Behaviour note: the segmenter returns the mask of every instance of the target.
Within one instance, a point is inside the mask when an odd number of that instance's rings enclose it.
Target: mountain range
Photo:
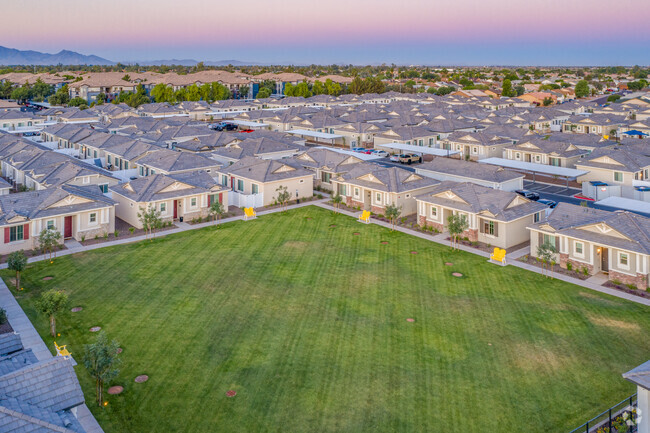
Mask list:
[[[118,63],[110,60],[93,55],[86,55],[67,50],[63,50],[55,54],[44,53],[36,51],[28,50],[24,51],[0,46],[0,65],[12,66],[15,65],[56,65],[60,64],[65,65],[114,65]],[[122,62],[124,64],[138,64],[144,66],[172,65],[195,66],[199,61],[192,59],[172,59],[168,60],[136,61]],[[258,63],[233,60],[204,61],[204,66],[225,66],[229,65],[238,66],[258,65]]]
[[[85,55],[75,52],[67,50],[63,50],[55,54],[51,54],[28,50],[24,51],[0,46],[0,65],[55,65],[59,64],[68,65],[112,65],[116,63],[94,55]]]

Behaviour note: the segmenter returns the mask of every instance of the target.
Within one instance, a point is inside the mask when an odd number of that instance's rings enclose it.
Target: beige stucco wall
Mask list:
[[[588,171],[590,172],[577,178],[577,182],[600,181],[605,182],[611,185],[618,185],[633,186],[634,173],[625,171],[624,167],[621,166],[620,172],[623,173],[623,182],[614,181],[614,170],[611,170],[586,166],[581,166],[578,162],[575,169]]]

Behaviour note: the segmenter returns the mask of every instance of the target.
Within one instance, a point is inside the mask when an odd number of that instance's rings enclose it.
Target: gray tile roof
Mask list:
[[[308,176],[313,176],[312,172],[302,168],[298,168],[288,164],[281,160],[268,160],[252,157],[245,157],[240,160],[227,167],[220,169],[219,172],[234,176],[261,182],[269,182]]]
[[[172,175],[157,174],[138,178],[122,184],[108,188],[113,192],[136,202],[149,202],[181,197],[209,192],[218,192],[222,189],[212,177],[202,170]],[[180,182],[192,186],[192,188],[187,188],[166,192],[161,191],[176,182]]]
[[[627,372],[622,375],[625,379],[645,389],[650,390],[650,360],[642,364]]]
[[[0,377],[0,399],[14,398],[28,403],[43,409],[47,409],[54,412],[69,409],[84,403],[84,397],[80,386],[78,382],[70,360],[62,357],[54,357],[48,360],[29,365]]]
[[[8,355],[0,357],[0,377],[23,368],[28,365],[37,363],[38,360],[31,349],[22,349]]]
[[[462,176],[466,178],[499,183],[524,177],[524,175],[515,171],[507,170],[501,167],[449,158],[437,157],[431,161],[418,165],[416,169],[417,173],[421,170],[436,173],[458,176]]]
[[[506,222],[511,221],[545,210],[546,206],[540,203],[528,200],[513,192],[498,190],[467,182],[443,181],[431,191],[424,195],[419,195],[416,199],[428,203],[435,204],[475,214],[486,212],[493,214],[490,218]],[[443,195],[438,195],[448,191],[452,193],[463,201],[453,200]]]
[[[394,193],[399,193],[417,190],[438,184],[439,182],[431,178],[425,177],[404,169],[397,167],[385,167],[372,163],[362,163],[356,165],[349,171],[339,176],[335,180],[376,190]],[[367,180],[370,174],[377,181]]]
[[[23,347],[19,334],[12,332],[8,332],[6,333],[0,334],[0,356],[4,356],[17,351],[21,350]]]

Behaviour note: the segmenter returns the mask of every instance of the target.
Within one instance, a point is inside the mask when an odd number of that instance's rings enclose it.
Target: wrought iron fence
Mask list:
[[[617,433],[615,426],[624,412],[628,412],[637,406],[637,394],[635,393],[628,398],[611,407],[585,423],[569,432],[570,433]],[[637,432],[637,426],[634,425],[629,427],[626,433],[633,433]]]

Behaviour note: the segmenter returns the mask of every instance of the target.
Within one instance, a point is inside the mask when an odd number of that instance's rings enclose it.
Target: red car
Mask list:
[[[244,129],[246,130],[241,130],[238,132],[243,133],[250,133],[255,131],[252,129]]]

